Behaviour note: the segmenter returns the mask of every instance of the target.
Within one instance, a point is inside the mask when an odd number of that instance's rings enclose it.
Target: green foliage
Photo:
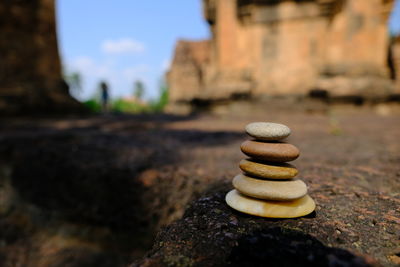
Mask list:
[[[96,113],[100,112],[102,108],[100,103],[94,99],[90,99],[88,100],[83,102],[83,103],[91,112],[95,112]]]
[[[150,102],[150,106],[152,111],[155,112],[162,112],[167,104],[168,104],[169,96],[168,88],[164,85],[163,86],[162,84],[159,98],[155,101]]]
[[[142,103],[129,100],[119,99],[116,100],[112,102],[111,109],[113,112],[124,113],[151,113],[162,112],[168,102],[168,91],[166,87],[163,87],[160,95],[158,99],[149,103]]]
[[[167,104],[169,98],[168,89],[165,85],[161,85],[159,98],[148,103],[137,102],[130,100],[118,99],[113,102],[111,108],[112,112],[127,113],[151,113],[162,112]]]
[[[148,112],[150,111],[148,106],[146,104],[142,104],[137,102],[128,101],[123,99],[118,99],[114,101],[113,101],[111,106],[111,110],[114,112],[121,113],[143,113]]]
[[[110,101],[108,110],[115,113],[130,113],[134,114],[141,113],[153,113],[162,112],[168,103],[169,95],[167,86],[162,83],[160,87],[160,94],[158,98],[147,103],[141,101],[136,94],[136,98],[126,99],[120,98]],[[95,113],[99,113],[102,112],[101,97],[101,90],[98,90],[94,96],[90,99],[82,103],[91,111]]]
[[[160,85],[160,93],[158,98],[147,103],[140,101],[145,93],[145,86],[142,81],[138,80],[134,82],[134,89],[133,94],[136,99],[124,99],[120,98],[113,101],[109,101],[108,110],[112,112],[121,113],[152,113],[163,112],[165,107],[168,104],[169,96],[168,88],[162,78]],[[64,75],[64,79],[68,84],[72,93],[76,95],[82,91],[82,77],[79,72],[67,71],[64,67],[63,71]],[[97,90],[95,95],[90,99],[83,102],[84,105],[91,111],[95,113],[103,112],[101,103],[102,93],[101,88],[108,88],[107,83],[103,80],[99,85],[99,90]]]

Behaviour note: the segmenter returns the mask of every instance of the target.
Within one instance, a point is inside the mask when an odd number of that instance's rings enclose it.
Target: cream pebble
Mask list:
[[[291,132],[290,128],[285,125],[277,123],[267,122],[255,122],[248,124],[245,128],[247,134],[253,137],[258,140],[267,140],[265,141],[281,140],[287,137],[291,134]]]
[[[269,201],[257,199],[245,196],[234,189],[227,194],[225,199],[228,205],[232,208],[236,210],[247,214],[254,215],[262,217],[275,218],[294,218],[304,216],[309,214],[314,211],[316,206],[314,200],[308,195],[296,200],[290,201]]]

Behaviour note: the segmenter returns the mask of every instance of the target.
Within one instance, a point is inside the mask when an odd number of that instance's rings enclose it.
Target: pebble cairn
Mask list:
[[[232,190],[226,195],[226,201],[228,205],[234,209],[244,213],[263,217],[276,218],[292,218],[304,216],[311,213],[315,210],[315,202],[307,193],[307,186],[301,179],[294,179],[298,172],[296,168],[286,162],[294,160],[299,156],[299,151],[295,146],[281,141],[290,135],[291,131],[288,127],[282,124],[263,122],[255,122],[246,126],[246,132],[255,140],[249,140],[242,143],[241,148],[242,152],[251,158],[240,161],[240,167],[243,173],[236,176],[233,180],[233,186],[236,188]]]

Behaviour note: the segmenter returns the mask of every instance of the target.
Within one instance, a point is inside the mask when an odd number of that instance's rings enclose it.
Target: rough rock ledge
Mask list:
[[[371,192],[352,192],[344,187],[332,188],[328,186],[322,186],[312,192],[317,201],[317,210],[308,216],[297,219],[266,219],[242,214],[233,210],[226,205],[224,199],[226,192],[232,187],[228,183],[220,184],[211,189],[187,209],[183,217],[162,230],[157,237],[152,250],[141,260],[134,263],[130,266],[278,266],[395,266],[393,259],[398,252],[398,243],[399,223],[394,215],[399,204],[397,199]]]

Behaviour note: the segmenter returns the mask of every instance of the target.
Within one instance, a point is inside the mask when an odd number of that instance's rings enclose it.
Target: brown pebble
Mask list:
[[[280,142],[268,143],[266,142],[250,141],[249,140],[242,143],[240,148],[243,153],[250,157],[255,159],[276,162],[286,162],[295,160],[299,156],[299,152],[298,148],[291,144]]]

